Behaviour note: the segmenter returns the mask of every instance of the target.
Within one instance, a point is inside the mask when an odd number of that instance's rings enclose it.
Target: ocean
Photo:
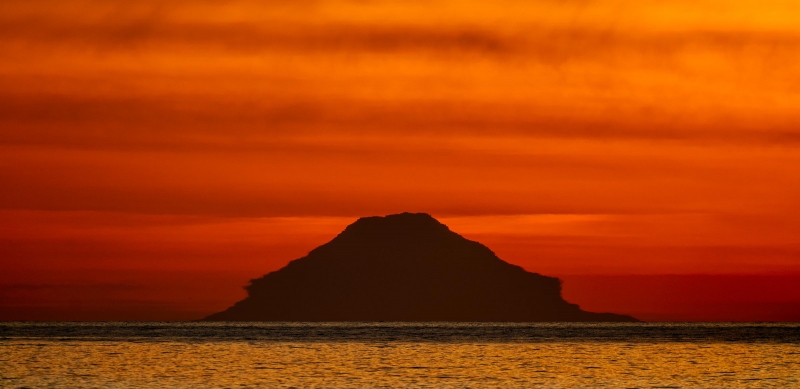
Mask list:
[[[375,388],[379,387],[462,388],[529,387],[562,388],[606,387],[611,388],[800,388],[800,324],[744,323],[415,323],[267,323],[143,322],[73,323],[0,323],[0,388],[78,387],[83,388],[310,388]]]

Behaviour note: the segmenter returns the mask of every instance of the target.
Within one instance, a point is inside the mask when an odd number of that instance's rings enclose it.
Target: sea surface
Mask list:
[[[129,388],[165,387],[178,388],[323,387],[327,388],[422,387],[482,388],[507,387],[578,388],[589,387],[626,388],[800,388],[800,324],[683,324],[465,323],[110,323],[0,323],[0,388],[32,387]]]

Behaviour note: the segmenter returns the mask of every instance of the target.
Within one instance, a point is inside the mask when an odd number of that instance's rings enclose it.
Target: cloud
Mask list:
[[[4,284],[0,285],[0,294],[10,294],[15,292],[38,291],[44,291],[56,293],[59,291],[68,290],[72,292],[89,289],[93,291],[99,290],[108,291],[134,291],[143,288],[139,285],[130,285],[113,283],[101,284],[12,284]]]
[[[757,118],[755,114],[744,113],[736,122],[708,122],[679,117],[670,122],[668,113],[653,113],[650,117],[632,110],[618,116],[588,112],[574,113],[567,110],[529,107],[510,102],[413,101],[400,99],[388,102],[365,100],[322,100],[312,99],[253,101],[232,101],[214,96],[162,97],[83,97],[78,90],[75,95],[0,95],[0,139],[6,145],[61,147],[81,149],[134,150],[207,150],[253,152],[294,149],[311,151],[363,149],[367,147],[391,147],[392,143],[414,143],[415,139],[429,139],[421,147],[438,144],[452,149],[437,139],[471,139],[507,137],[526,139],[669,142],[680,144],[796,147],[800,141],[800,135],[788,117]],[[369,140],[386,139],[381,146]]]
[[[796,146],[800,134],[796,128],[800,77],[783,64],[800,61],[800,32],[791,28],[770,28],[755,21],[745,23],[728,13],[712,14],[715,2],[641,3],[622,11],[602,2],[505,2],[503,6],[464,10],[457,2],[409,3],[318,1],[297,6],[282,2],[180,3],[139,2],[135,4],[88,1],[69,4],[8,1],[0,18],[0,45],[8,54],[0,70],[0,141],[8,145],[104,150],[186,150],[260,152],[291,149],[352,151],[343,142],[322,144],[333,137],[447,137],[510,136],[548,139],[677,143],[750,147]],[[772,15],[781,5],[757,7],[758,15]],[[743,1],[736,10],[753,6]]]
[[[706,1],[675,9],[651,2],[644,2],[624,11],[600,2],[506,2],[506,12],[498,12],[502,6],[481,7],[468,14],[446,2],[420,3],[409,2],[398,7],[381,2],[324,1],[290,5],[286,2],[170,3],[143,1],[136,4],[91,1],[66,6],[56,3],[37,2],[38,6],[10,0],[0,21],[0,37],[7,48],[43,55],[54,52],[69,55],[65,50],[79,50],[83,56],[121,54],[154,56],[174,53],[205,58],[220,54],[269,55],[322,55],[343,54],[353,57],[363,54],[422,54],[447,60],[463,60],[463,55],[504,62],[540,62],[556,66],[573,61],[612,65],[633,61],[647,61],[650,66],[680,64],[679,54],[707,52],[736,57],[755,52],[775,66],[788,58],[797,59],[800,35],[796,29],[786,28],[776,19],[772,26],[753,22],[745,23],[726,13],[710,14],[715,7]],[[753,12],[766,14],[784,11],[779,4],[769,7],[759,4]],[[674,21],[665,26],[659,16],[673,16]],[[757,6],[742,1],[738,8],[743,10]],[[695,21],[698,16],[705,20],[702,24]]]
[[[729,56],[741,55],[747,50],[755,50],[768,55],[774,63],[783,58],[796,58],[800,40],[800,33],[793,31],[768,31],[745,29],[723,30],[703,29],[680,31],[666,31],[642,29],[630,30],[587,25],[536,26],[534,22],[510,27],[477,23],[455,25],[446,23],[426,25],[405,21],[387,23],[378,21],[282,22],[261,23],[247,22],[219,22],[210,17],[207,21],[182,22],[148,19],[136,21],[119,21],[113,20],[86,22],[56,18],[37,20],[26,19],[6,21],[0,28],[0,36],[7,44],[27,45],[34,52],[65,48],[89,50],[98,53],[146,53],[154,55],[177,50],[185,55],[207,56],[212,53],[249,54],[329,54],[342,53],[350,55],[419,53],[436,57],[470,54],[498,61],[529,61],[557,65],[569,61],[586,61],[612,64],[633,59],[653,61],[668,59],[682,53],[713,52]]]

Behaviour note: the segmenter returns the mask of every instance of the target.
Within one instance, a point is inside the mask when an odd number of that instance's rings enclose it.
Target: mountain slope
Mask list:
[[[254,321],[636,321],[628,316],[585,312],[562,299],[559,279],[528,272],[501,260],[487,247],[458,235],[429,215],[404,213],[396,215],[362,218],[349,226],[333,240],[313,250],[305,257],[290,262],[286,267],[251,281],[247,289],[249,296],[226,310],[209,316],[205,320]]]

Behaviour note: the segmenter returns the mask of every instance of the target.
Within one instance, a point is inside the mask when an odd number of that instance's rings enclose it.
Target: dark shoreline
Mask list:
[[[441,322],[337,322],[329,323],[269,322],[6,322],[0,324],[0,343],[15,340],[110,341],[161,342],[165,341],[202,342],[224,341],[305,342],[331,341],[338,342],[424,342],[459,343],[464,342],[487,343],[598,342],[660,343],[666,342],[729,343],[775,343],[800,344],[800,323],[463,323]]]

